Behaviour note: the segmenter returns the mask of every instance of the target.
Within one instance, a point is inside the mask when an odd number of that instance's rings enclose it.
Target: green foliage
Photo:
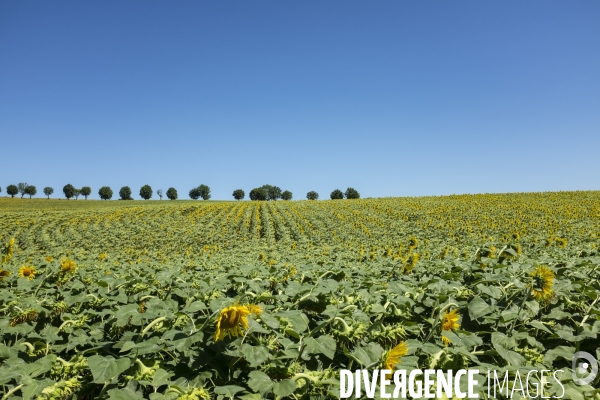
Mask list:
[[[9,194],[13,199],[15,195],[19,193],[18,187],[16,185],[10,184],[12,185],[7,186],[6,191],[7,189],[7,194]]]
[[[203,200],[208,200],[211,198],[210,189],[207,185],[201,184],[198,188],[198,192],[200,196]]]
[[[319,196],[317,192],[315,191],[311,191],[307,193],[306,198],[309,200],[318,200]]]
[[[33,185],[28,185],[25,189],[24,193],[30,196],[30,198],[37,193],[37,190],[35,186]]]
[[[153,191],[150,185],[145,185],[140,188],[139,194],[142,199],[147,200],[151,198],[153,194]]]
[[[168,199],[171,200],[177,200],[178,196],[177,190],[175,188],[171,187],[167,190],[166,194]]]
[[[81,188],[81,195],[83,195],[87,201],[88,196],[91,194],[92,190],[89,186],[85,186]]]
[[[277,186],[269,185],[266,184],[261,187],[265,192],[266,194],[266,200],[270,200],[274,201],[282,197],[282,190],[278,187]]]
[[[345,196],[348,199],[358,199],[360,198],[360,194],[354,189],[350,187],[346,189]]]
[[[199,187],[195,187],[189,191],[189,197],[194,200],[196,200],[200,198],[200,192]]]
[[[82,194],[82,191],[83,190],[75,188],[77,189],[74,189],[74,196],[76,199],[76,201],[81,194]]]
[[[256,201],[263,201],[267,200],[268,194],[266,190],[265,189],[261,187],[262,188],[255,188],[251,190],[249,196],[251,200]]]
[[[244,190],[240,189],[236,189],[235,191],[234,189],[233,195],[234,199],[238,200],[238,201],[244,198],[245,197],[245,193]]]
[[[26,182],[22,182],[17,185],[19,195],[20,193],[22,199],[24,195],[28,193],[26,193],[27,187],[29,186]]]
[[[291,191],[287,190],[285,190],[281,195],[281,199],[284,200],[292,200],[293,195]]]
[[[44,194],[48,197],[49,200],[49,196],[53,194],[54,190],[52,187],[45,187],[43,190]]]
[[[75,189],[73,185],[69,184],[68,184],[63,187],[63,192],[68,201],[70,199],[75,195]]]
[[[119,194],[121,200],[133,200],[131,196],[132,192],[130,188],[131,187],[125,186],[120,189]]]
[[[344,194],[341,190],[337,189],[335,189],[335,190],[331,192],[330,197],[333,200],[339,199],[343,199],[344,198]]]
[[[108,203],[102,208],[88,207],[47,212],[53,202],[37,201],[39,209],[7,210],[5,204],[37,204],[0,199],[0,251],[3,272],[0,284],[0,390],[7,398],[52,399],[266,399],[338,399],[340,369],[382,369],[390,351],[403,341],[409,351],[399,359],[395,369],[479,369],[482,382],[489,367],[508,372],[512,380],[517,371],[523,379],[531,369],[558,370],[568,399],[594,399],[598,381],[588,386],[575,386],[571,379],[571,357],[575,351],[596,352],[600,331],[600,218],[600,192],[565,192],[411,198],[361,199],[350,202],[148,202],[142,205]],[[247,329],[215,343],[219,313],[228,307],[260,306],[261,312],[247,310]],[[553,279],[546,294],[540,295],[540,287],[548,284],[534,274],[542,269]],[[561,396],[561,386],[546,385],[544,397]],[[31,280],[18,274],[25,264],[36,268]],[[61,265],[70,266],[66,259],[75,259],[76,269],[65,272]],[[487,398],[485,383],[476,389],[480,398]],[[457,320],[447,323],[450,312]]]
[[[109,200],[112,198],[113,194],[113,193],[112,189],[108,186],[104,186],[100,188],[98,193],[100,198],[103,200]]]

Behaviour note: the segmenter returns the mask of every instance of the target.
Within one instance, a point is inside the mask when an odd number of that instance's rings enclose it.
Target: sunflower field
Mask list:
[[[480,398],[488,398],[486,376],[488,369],[514,377],[527,375],[530,370],[560,370],[561,386],[552,380],[544,385],[544,396],[572,399],[600,399],[600,377],[587,385],[577,385],[572,378],[572,355],[584,350],[600,360],[600,192],[538,193],[319,201],[236,202],[70,202],[0,199],[0,399],[339,399],[340,370],[375,369],[479,369]],[[529,392],[539,388],[539,375],[531,374]],[[529,398],[516,391],[511,398]]]

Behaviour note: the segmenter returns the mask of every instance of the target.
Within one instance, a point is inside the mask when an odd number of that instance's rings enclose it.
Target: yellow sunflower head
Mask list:
[[[455,330],[461,327],[459,321],[460,315],[456,309],[449,312],[447,310],[444,314],[442,321],[442,330],[449,331]]]
[[[61,261],[61,273],[71,273],[75,272],[76,268],[76,263],[72,260],[68,259]]]
[[[215,342],[222,340],[227,336],[231,338],[241,336],[244,330],[248,329],[248,321],[247,316],[252,313],[247,306],[243,306],[236,303],[235,305],[222,309],[217,319],[217,327],[215,335]]]
[[[408,347],[406,342],[401,342],[396,346],[388,352],[384,362],[384,368],[392,371],[393,373],[395,365],[399,363],[402,357],[404,357],[408,352]]]
[[[8,271],[3,269],[0,269],[0,280],[4,280],[7,277],[11,275],[11,272]]]
[[[530,274],[532,277],[532,281],[530,286],[532,291],[533,296],[539,301],[547,300],[551,297],[553,292],[552,288],[555,276],[554,272],[545,266],[538,266],[535,271]]]
[[[53,261],[53,257],[49,256],[48,256],[44,259],[49,263],[51,263]]]
[[[22,266],[19,270],[19,275],[20,277],[24,277],[30,280],[34,280],[36,272],[34,267],[32,266]]]

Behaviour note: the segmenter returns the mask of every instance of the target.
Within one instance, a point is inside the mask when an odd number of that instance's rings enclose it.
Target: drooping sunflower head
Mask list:
[[[404,357],[408,352],[408,348],[407,343],[403,341],[397,345],[388,352],[384,362],[384,368],[392,371],[393,373],[395,365],[399,363],[402,357]]]
[[[107,256],[106,253],[101,253],[99,257],[99,261],[100,261],[104,260]]]
[[[4,280],[7,277],[11,275],[11,272],[3,269],[0,269],[0,280]]]
[[[248,329],[248,321],[247,317],[252,313],[247,306],[243,306],[236,303],[235,305],[222,309],[217,319],[217,324],[215,336],[215,342],[222,340],[227,336],[231,338],[241,336],[244,330]]]
[[[34,267],[32,266],[22,266],[19,270],[19,276],[22,277],[26,278],[30,280],[34,280],[36,272]]]
[[[72,260],[68,259],[61,261],[61,273],[71,273],[75,272],[76,268],[76,263]]]
[[[540,301],[546,300],[551,297],[553,292],[552,287],[554,282],[555,276],[554,272],[545,266],[538,266],[535,271],[530,274],[532,277],[532,281],[530,286],[532,291],[533,296]]]

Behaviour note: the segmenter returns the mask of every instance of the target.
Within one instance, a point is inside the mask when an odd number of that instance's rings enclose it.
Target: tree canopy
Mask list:
[[[150,186],[146,184],[140,188],[140,190],[139,194],[142,199],[147,200],[151,198],[153,194],[153,190],[152,190],[151,186]]]
[[[177,190],[175,188],[171,187],[167,190],[166,194],[168,199],[171,200],[177,200],[178,196]]]
[[[131,191],[130,187],[126,186],[125,186],[121,188],[119,192],[119,196],[121,197],[121,200],[133,200],[131,196],[132,191]]]
[[[104,200],[108,200],[112,198],[113,194],[113,192],[111,188],[107,186],[104,186],[100,188],[98,193],[101,199]]]
[[[317,192],[315,191],[311,191],[307,193],[306,198],[309,200],[318,200],[319,196]]]
[[[15,195],[19,193],[18,188],[16,185],[12,184],[8,186],[7,185],[6,191],[7,189],[7,194],[11,195],[11,196],[13,199]]]
[[[81,188],[81,195],[83,195],[87,201],[88,196],[91,194],[92,190],[89,186],[85,186]]]
[[[335,189],[335,190],[331,192],[330,197],[333,200],[339,199],[343,199],[344,198],[344,194],[341,190],[337,189]]]
[[[43,190],[44,194],[48,197],[49,200],[49,196],[53,194],[54,190],[52,187],[45,187]]]
[[[245,193],[244,190],[240,189],[236,189],[235,191],[234,189],[233,195],[234,199],[238,200],[238,201],[244,198],[245,197]]]
[[[69,184],[68,184],[63,187],[63,192],[65,196],[67,199],[68,200],[74,196],[75,194],[75,188],[73,185]]]

